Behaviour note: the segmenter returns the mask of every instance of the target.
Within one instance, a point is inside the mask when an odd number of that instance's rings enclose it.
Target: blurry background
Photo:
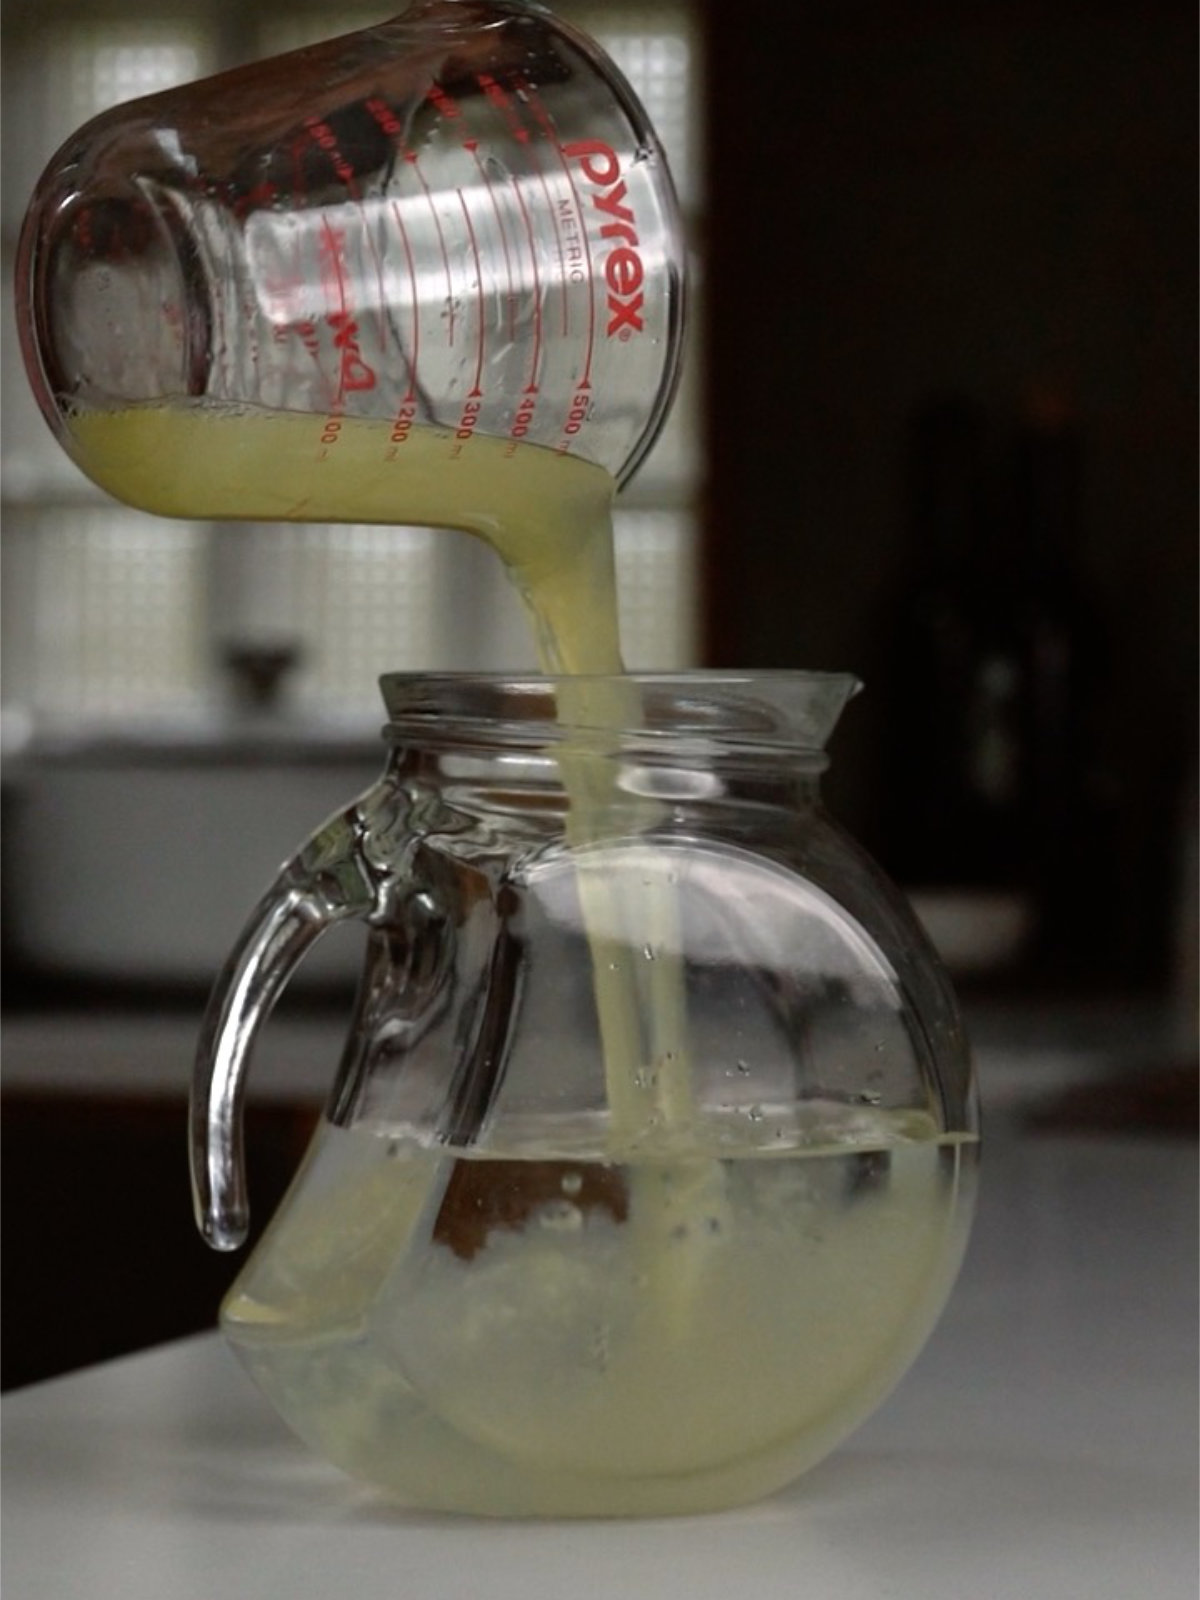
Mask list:
[[[632,79],[671,154],[695,259],[686,383],[665,436],[624,498],[617,531],[623,631],[630,666],[839,667],[867,681],[834,742],[831,807],[911,894],[957,977],[980,1054],[985,1096],[1034,1120],[1195,1131],[1196,817],[1195,8],[1181,3],[933,4],[914,17],[891,4],[563,3],[559,7],[600,39]],[[385,8],[320,8],[262,0],[9,0],[4,17],[3,705],[5,1281],[11,1297],[3,1382],[18,1383],[204,1324],[231,1269],[191,1233],[181,1109],[204,988],[281,854],[378,771],[376,677],[384,668],[528,666],[523,624],[493,556],[472,540],[417,529],[233,528],[162,522],[105,501],[60,452],[29,398],[10,320],[15,235],[36,176],[62,137],[106,105],[382,18]],[[260,1221],[292,1166],[336,1061],[357,945],[331,937],[269,1031],[249,1128]]]

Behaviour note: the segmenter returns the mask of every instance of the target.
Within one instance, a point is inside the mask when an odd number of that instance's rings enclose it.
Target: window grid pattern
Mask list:
[[[654,9],[652,27],[646,8],[604,8],[579,13],[579,21],[613,59],[636,93],[668,154],[681,205],[687,208],[699,203],[700,177],[697,159],[698,51],[690,15],[682,6]]]
[[[209,645],[202,597],[206,586],[206,527],[187,523],[164,524],[115,509],[76,507],[65,513],[48,507],[10,518],[4,537],[18,547],[15,564],[20,574],[28,662],[17,668],[31,711],[58,720],[76,717],[90,722],[154,716],[200,706],[208,673]]]
[[[323,718],[374,716],[378,705],[376,683],[381,671],[426,669],[435,663],[439,644],[439,622],[444,622],[443,563],[439,558],[438,536],[428,529],[355,525],[296,525],[256,530],[271,558],[258,613],[243,611],[238,623],[243,637],[270,639],[273,634],[297,640],[301,651],[292,697],[298,710]]]
[[[674,510],[618,512],[615,523],[615,550],[618,581],[618,611],[624,661],[630,670],[671,670],[690,664],[696,660],[696,519],[688,512]]]
[[[255,57],[267,57],[306,47],[324,40],[378,25],[385,18],[379,9],[346,10],[339,8],[331,15],[330,11],[306,12],[299,10],[290,14],[264,18],[256,30]]]
[[[6,232],[16,232],[29,194],[54,151],[85,121],[124,101],[173,87],[215,70],[216,58],[212,32],[200,21],[119,18],[74,18],[40,32],[14,51],[15,62],[5,93],[11,88],[14,117],[8,126],[21,128],[21,138],[6,141],[13,147],[6,155],[4,218]]]

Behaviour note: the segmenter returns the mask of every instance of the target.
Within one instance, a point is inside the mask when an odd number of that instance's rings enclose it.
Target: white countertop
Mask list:
[[[849,1442],[782,1496],[744,1511],[668,1522],[502,1523],[403,1513],[359,1490],[294,1443],[213,1334],[9,1394],[3,1405],[3,1600],[467,1600],[954,1600],[1195,1600],[1197,1589],[1196,1146],[1184,1140],[1019,1136],[1000,1119],[989,1131],[980,1211],[967,1263],[941,1326],[890,1402]]]

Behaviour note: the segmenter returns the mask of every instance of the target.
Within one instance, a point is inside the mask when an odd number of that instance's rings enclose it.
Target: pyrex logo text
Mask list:
[[[634,214],[626,203],[627,191],[616,152],[603,140],[579,140],[563,146],[564,157],[579,163],[585,177],[596,189],[591,198],[594,207],[604,220],[600,228],[600,238],[618,241],[604,260],[604,275],[608,290],[607,301],[610,317],[606,331],[609,338],[619,334],[625,338],[643,329],[642,312],[644,298],[641,291],[644,275]]]

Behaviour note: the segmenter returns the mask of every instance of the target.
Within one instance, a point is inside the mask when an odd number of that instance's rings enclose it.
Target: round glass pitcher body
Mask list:
[[[821,747],[854,682],[830,675],[693,675],[600,680],[385,679],[391,751],[380,782],[304,847],[263,902],[218,988],[201,1050],[194,1109],[198,1203],[211,1238],[229,1245],[241,1234],[240,1151],[230,1152],[249,1040],[290,968],[318,930],[343,914],[368,921],[368,950],[352,1028],[327,1112],[292,1188],[223,1305],[222,1327],[251,1374],[302,1439],[350,1473],[415,1505],[496,1515],[670,1514],[721,1508],[772,1493],[834,1448],[889,1392],[922,1346],[948,1296],[963,1250],[973,1202],[978,1129],[969,1054],[946,977],[901,898],[820,807]]]
[[[427,521],[424,506],[403,504],[405,473],[420,478],[430,433],[453,444],[437,458],[444,474],[476,435],[581,456],[623,482],[655,440],[672,398],[679,363],[684,251],[673,186],[654,132],[627,82],[592,40],[525,0],[417,0],[400,16],[379,26],[123,105],[91,121],[61,148],[42,178],[27,215],[18,252],[17,309],[26,364],[43,413],[80,466],[116,497],[165,515],[372,521],[371,504],[352,506],[336,469],[340,457],[387,479],[377,493],[389,521]]]

